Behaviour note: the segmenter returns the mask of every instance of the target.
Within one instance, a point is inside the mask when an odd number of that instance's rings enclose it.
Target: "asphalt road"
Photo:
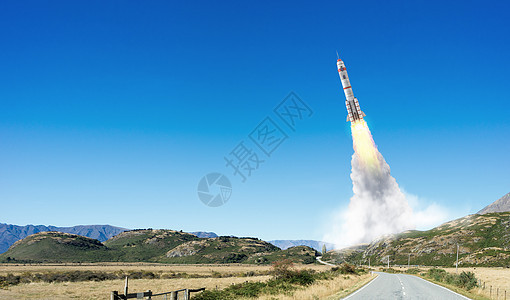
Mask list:
[[[316,256],[316,260],[320,263],[326,265],[333,266],[337,266],[337,265],[325,262],[321,260],[322,256],[318,256],[317,258]]]
[[[400,299],[446,300],[451,300],[470,299],[450,290],[415,276],[403,274],[392,274],[376,272],[379,276],[354,293],[344,299],[354,300],[363,299],[389,299],[393,300]]]

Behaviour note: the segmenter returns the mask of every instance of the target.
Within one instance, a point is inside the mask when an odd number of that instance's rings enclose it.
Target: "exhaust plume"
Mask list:
[[[412,209],[409,205],[404,194],[400,189],[396,181],[390,174],[390,168],[379,151],[378,151],[366,122],[362,119],[352,123],[351,128],[355,153],[353,154],[351,162],[352,167],[351,176],[354,194],[350,201],[348,208],[337,216],[330,232],[324,237],[326,241],[331,241],[341,248],[361,243],[367,243],[383,235],[395,233],[414,228]]]

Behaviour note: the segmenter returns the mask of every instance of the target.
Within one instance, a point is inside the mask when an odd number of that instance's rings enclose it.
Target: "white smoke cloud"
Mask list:
[[[417,196],[403,191],[409,204],[413,210],[413,219],[417,230],[428,230],[454,218],[449,210],[442,206],[434,202],[431,203],[425,199],[421,199]]]
[[[381,154],[377,151],[379,167],[379,172],[360,163],[356,154],[352,155],[352,169],[351,176],[354,194],[348,206],[337,210],[332,216],[332,223],[328,223],[328,232],[324,235],[323,240],[335,244],[340,248],[362,243],[368,243],[386,234],[398,233],[409,229],[427,230],[432,228],[452,219],[452,214],[445,208],[436,203],[425,200],[401,190],[395,179],[390,175],[390,168]]]
[[[352,167],[351,177],[353,184],[354,195],[351,199],[348,208],[337,213],[334,217],[334,224],[328,233],[324,236],[324,240],[334,243],[339,248],[362,243],[367,243],[383,235],[402,231],[414,228],[413,212],[397,183],[390,173],[390,168],[380,153],[376,150],[379,168],[369,168],[361,162],[356,154],[353,155],[351,163]]]
[[[350,125],[353,138],[353,145],[355,152],[352,157],[351,163],[352,167],[351,174],[353,185],[353,195],[347,208],[337,211],[333,217],[333,223],[322,240],[337,244],[337,249],[361,243],[368,243],[387,234],[397,233],[411,229],[429,229],[446,221],[450,215],[447,210],[435,203],[424,205],[424,201],[420,201],[417,196],[404,193],[391,175],[389,166],[377,148],[365,120],[359,120]]]

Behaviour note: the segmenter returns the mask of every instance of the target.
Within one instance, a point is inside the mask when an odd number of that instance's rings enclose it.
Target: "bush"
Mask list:
[[[391,268],[383,268],[382,270],[383,272],[395,274],[396,273],[400,273],[400,271],[390,267]]]
[[[292,272],[294,272],[294,266],[292,261],[288,259],[287,259],[282,260],[273,262],[272,266],[272,270],[271,272],[275,278],[288,278],[290,277]]]
[[[466,289],[469,290],[477,286],[477,280],[474,273],[472,272],[467,272],[463,271],[458,277],[458,281],[456,285],[458,286]]]
[[[447,274],[445,270],[443,269],[439,269],[431,268],[433,269],[429,269],[427,273],[427,277],[429,277],[436,281],[438,281],[442,282],[446,275]]]
[[[282,260],[274,263],[271,273],[274,277],[266,282],[248,282],[232,285],[220,291],[212,290],[207,290],[202,293],[196,295],[191,299],[198,300],[227,300],[243,298],[256,298],[263,294],[269,295],[288,294],[302,286],[306,286],[311,284],[318,280],[323,280],[330,279],[341,272],[341,268],[333,269],[329,271],[318,273],[313,270],[296,270],[290,260]],[[344,268],[351,274],[353,267],[347,264]]]
[[[438,282],[443,282],[449,284],[451,284],[464,289],[469,290],[477,286],[477,280],[473,272],[466,272],[464,271],[460,274],[454,274],[448,273],[442,269],[429,269],[425,276],[430,278]]]
[[[420,269],[416,268],[409,268],[411,269],[407,269],[406,272],[406,273],[411,274],[418,274],[422,272]]]
[[[351,265],[347,263],[343,263],[340,267],[340,272],[343,274],[356,274],[356,270],[354,265]]]
[[[257,297],[262,291],[262,290],[266,285],[265,283],[261,282],[245,282],[245,283],[233,285],[227,288],[226,290],[236,296],[247,297]]]
[[[296,284],[304,286],[312,284],[316,279],[314,275],[315,272],[312,270],[303,270],[299,271],[293,271],[288,279],[288,282],[292,284]]]

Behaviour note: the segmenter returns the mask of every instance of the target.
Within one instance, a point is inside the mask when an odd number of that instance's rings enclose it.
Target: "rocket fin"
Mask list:
[[[365,117],[367,115],[363,112],[361,112],[362,117]]]
[[[347,116],[346,121],[347,122],[351,121],[349,120],[349,116]]]

